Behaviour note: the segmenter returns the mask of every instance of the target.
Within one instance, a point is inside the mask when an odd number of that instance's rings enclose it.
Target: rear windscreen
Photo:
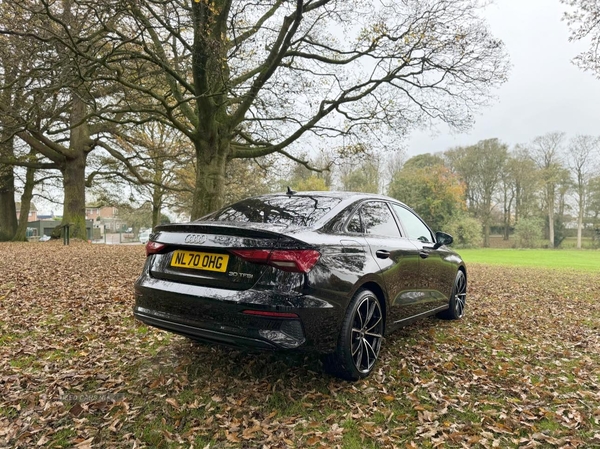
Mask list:
[[[336,206],[342,199],[322,196],[271,196],[247,199],[229,206],[202,219],[204,221],[225,221],[246,222],[301,226],[310,226]]]

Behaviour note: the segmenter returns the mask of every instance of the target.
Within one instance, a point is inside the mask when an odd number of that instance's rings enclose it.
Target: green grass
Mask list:
[[[466,263],[475,263],[495,265],[567,269],[583,271],[592,271],[596,272],[600,271],[600,251],[590,250],[573,250],[529,249],[505,249],[490,248],[486,249],[463,249],[458,251]]]
[[[0,336],[0,345],[2,345],[6,343],[9,343],[15,340],[19,339],[19,338],[18,334],[14,333],[7,333],[5,334]]]
[[[57,431],[52,437],[52,441],[48,443],[46,447],[52,448],[56,448],[71,447],[72,445],[71,441],[77,434],[75,430],[71,428],[65,428]]]
[[[4,417],[10,419],[14,419],[18,417],[19,413],[19,412],[16,408],[12,407],[4,407],[0,406],[0,417]]]
[[[29,355],[21,357],[15,358],[9,362],[11,366],[15,368],[24,369],[29,367],[33,365],[38,359],[38,357],[36,356],[30,355]]]

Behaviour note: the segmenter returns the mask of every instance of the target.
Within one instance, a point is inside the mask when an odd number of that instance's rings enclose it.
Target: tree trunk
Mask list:
[[[581,249],[582,247],[582,234],[583,222],[582,211],[580,211],[579,214],[578,220],[577,239],[577,249]]]
[[[512,202],[514,198],[514,194],[508,201],[508,193],[505,187],[504,194],[504,231],[503,240],[508,241],[510,233],[510,212],[512,208]]]
[[[487,196],[483,203],[483,211],[482,215],[484,239],[483,240],[483,246],[486,248],[490,247],[490,233],[491,211],[491,196]]]
[[[555,198],[554,197],[554,192],[552,188],[549,188],[548,193],[548,207],[549,229],[549,244],[550,248],[554,248],[554,202]]]
[[[583,222],[585,206],[585,192],[583,186],[580,185],[578,192],[579,199],[578,204],[578,217],[577,240],[577,248],[580,249],[582,248],[582,236]]]
[[[161,208],[161,203],[160,201],[154,202],[153,200],[152,207],[152,229],[153,229],[160,224]]]
[[[515,192],[514,196],[515,200],[514,221],[515,225],[517,223],[521,217],[521,203],[522,201],[520,184],[517,181],[515,184]]]
[[[86,224],[85,217],[85,173],[87,153],[82,151],[74,154],[74,157],[69,158],[61,171],[63,176],[64,199],[64,203],[62,225],[70,224],[70,237],[87,240]]]
[[[157,185],[163,181],[164,173],[164,159],[158,158],[155,165],[154,181],[158,184],[154,184],[152,188],[152,229],[153,229],[160,224],[160,219],[162,206],[163,202],[164,190],[161,186]]]
[[[31,201],[33,197],[33,191],[35,184],[35,169],[31,168],[27,168],[26,173],[26,178],[23,193],[21,197],[21,204],[18,227],[14,237],[12,241],[27,241],[27,234],[28,218],[31,206]]]
[[[194,194],[191,216],[192,221],[222,207],[223,205],[225,171],[227,162],[227,154],[226,150],[209,151],[204,145],[200,144],[196,146],[197,169],[196,170],[196,184]]]
[[[12,166],[0,165],[0,241],[7,241],[13,238],[17,230],[18,224],[17,222],[14,185],[14,175]]]
[[[14,170],[13,166],[9,165],[0,164],[0,241],[8,241],[13,238],[17,230],[18,225],[16,211],[14,184]],[[18,64],[10,63],[3,58],[0,62],[2,69],[2,85],[0,103],[6,108],[11,109],[15,105],[14,91],[15,81],[19,71]],[[14,158],[14,138],[11,133],[11,124],[10,115],[3,112],[0,130],[0,157],[8,159]]]
[[[64,200],[62,225],[70,224],[70,237],[87,240],[85,213],[85,172],[88,153],[91,149],[90,132],[85,118],[87,111],[87,106],[78,93],[74,93],[72,99],[71,115],[70,120],[73,127],[70,137],[69,150],[65,152],[66,160],[61,168],[63,176]]]
[[[483,245],[485,248],[489,248],[490,246],[490,226],[489,222],[486,222],[484,225],[484,238]]]

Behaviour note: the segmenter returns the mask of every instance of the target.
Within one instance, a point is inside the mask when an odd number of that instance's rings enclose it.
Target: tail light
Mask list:
[[[301,272],[306,273],[312,269],[319,259],[320,253],[315,250],[276,250],[254,249],[248,250],[232,250],[231,252],[237,256],[249,262],[269,265],[288,272]]]
[[[166,247],[166,245],[165,244],[152,241],[148,241],[145,247],[145,251],[147,257],[153,254],[157,254],[158,253]]]

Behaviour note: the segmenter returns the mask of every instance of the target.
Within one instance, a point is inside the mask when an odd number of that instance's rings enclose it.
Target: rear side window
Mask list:
[[[347,231],[353,233],[362,233],[363,231],[362,225],[359,212],[356,212],[349,221],[347,227]]]
[[[279,224],[288,226],[292,225],[304,227],[312,225],[342,201],[338,198],[322,196],[283,196],[276,196],[250,198],[233,204],[202,219],[204,221],[225,221]]]
[[[391,212],[386,204],[382,202],[370,202],[362,205],[360,212],[366,234],[371,235],[391,237],[399,237],[401,236],[395,220]]]

